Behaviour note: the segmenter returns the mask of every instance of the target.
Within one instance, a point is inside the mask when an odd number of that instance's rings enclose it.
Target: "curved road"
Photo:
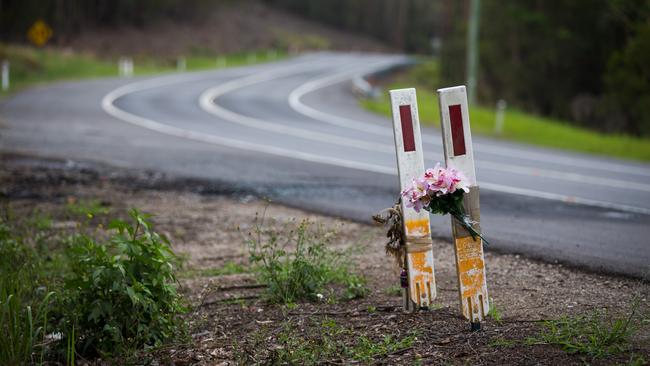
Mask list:
[[[179,176],[205,178],[221,182],[295,206],[368,222],[370,215],[392,204],[398,192],[391,121],[360,109],[350,90],[350,78],[406,62],[402,56],[318,53],[274,63],[241,68],[169,75],[143,79],[112,79],[56,84],[29,90],[2,101],[0,108],[2,149],[81,160],[103,161],[118,166],[156,170]],[[481,187],[482,226],[494,249],[629,275],[644,276],[650,267],[650,165],[570,153],[474,137],[477,176]],[[423,134],[426,166],[442,160],[441,137],[436,129],[426,129]],[[449,218],[432,217],[433,236],[450,236]]]

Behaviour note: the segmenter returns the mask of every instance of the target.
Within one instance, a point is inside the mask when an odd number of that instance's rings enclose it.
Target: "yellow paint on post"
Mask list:
[[[455,239],[455,250],[457,265],[461,311],[466,318],[472,321],[479,321],[483,319],[489,310],[484,259],[482,249],[482,243],[480,238],[474,239],[470,236]]]
[[[408,253],[408,259],[412,269],[415,274],[412,279],[410,289],[411,297],[418,306],[427,306],[432,302],[436,295],[431,290],[435,291],[435,284],[433,274],[433,268],[429,265],[427,265],[427,258],[426,258],[428,251],[423,251],[421,252],[414,252]]]
[[[407,220],[405,223],[407,242],[407,257],[408,265],[411,270],[412,277],[409,286],[411,298],[419,307],[424,306],[429,306],[435,297],[435,280],[433,270],[433,263],[431,254],[430,223],[428,217],[424,219],[412,220]]]
[[[430,222],[428,218],[417,220],[407,220],[405,224],[406,228],[406,236],[413,236],[417,237],[430,235]]]

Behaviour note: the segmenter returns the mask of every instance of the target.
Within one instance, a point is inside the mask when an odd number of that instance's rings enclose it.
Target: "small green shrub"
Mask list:
[[[254,231],[247,242],[251,263],[257,271],[260,282],[266,284],[268,299],[272,302],[287,304],[302,300],[317,300],[324,293],[332,291],[335,284],[344,286],[343,299],[351,299],[364,296],[367,292],[364,278],[350,272],[349,252],[328,249],[328,245],[335,234],[331,232],[325,232],[307,220],[300,222],[297,227],[288,227],[280,231],[263,228],[263,219],[256,218]]]
[[[83,354],[97,353],[107,355],[123,354],[131,349],[158,345],[174,336],[182,327],[176,315],[184,311],[180,296],[176,291],[174,269],[175,257],[166,238],[153,231],[147,218],[134,210],[129,214],[134,222],[133,226],[123,221],[114,221],[108,227],[117,231],[108,242],[101,244],[86,236],[79,236],[69,249],[72,274],[66,281],[68,314],[65,319],[65,329],[74,329],[77,337],[74,341],[78,350]]]

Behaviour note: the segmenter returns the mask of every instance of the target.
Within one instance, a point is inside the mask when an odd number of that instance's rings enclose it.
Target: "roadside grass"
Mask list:
[[[390,335],[386,335],[380,338],[373,338],[349,328],[340,325],[333,319],[326,318],[319,322],[313,320],[307,321],[314,330],[308,334],[301,334],[301,330],[305,330],[307,326],[294,324],[290,321],[284,322],[281,331],[276,335],[270,335],[267,329],[262,329],[254,333],[243,343],[235,342],[234,345],[236,361],[245,365],[255,361],[250,358],[251,354],[267,348],[266,343],[271,338],[277,346],[272,347],[263,363],[268,364],[300,364],[304,365],[357,363],[370,364],[377,362],[383,357],[395,353],[402,353],[411,349],[416,340],[417,334],[413,332],[403,337],[397,337]]]
[[[118,76],[118,59],[101,59],[89,54],[76,52],[48,47],[42,49],[20,45],[0,43],[0,61],[7,59],[10,63],[10,88],[8,92],[0,92],[0,96],[32,86],[57,81]],[[219,55],[211,54],[207,51],[193,50],[184,57],[186,62],[186,71],[203,70],[237,66],[271,61],[287,57],[285,52],[273,50],[257,50],[245,53]],[[133,60],[134,64],[134,76],[138,76],[177,72],[177,57],[157,58],[146,56],[135,56]]]
[[[472,132],[485,136],[524,143],[573,151],[624,158],[643,161],[650,161],[650,139],[640,138],[624,135],[613,135],[601,133],[571,125],[565,121],[532,115],[510,107],[505,112],[503,129],[501,135],[495,132],[496,109],[480,106],[470,106],[470,118]],[[421,124],[439,128],[439,111],[436,88],[439,88],[437,62],[432,59],[423,59],[420,63],[398,77],[385,88],[394,89],[415,87],[417,91],[418,106]],[[361,99],[361,105],[370,111],[391,117],[390,103],[387,93],[383,93],[378,99]]]
[[[333,231],[329,231],[310,221],[290,222],[277,229],[265,222],[265,213],[260,216],[256,216],[253,227],[246,241],[249,253],[249,261],[260,283],[266,284],[266,299],[273,303],[290,304],[306,300],[326,300],[330,303],[338,298],[348,300],[365,296],[368,291],[365,278],[352,272],[351,251],[331,249],[331,243],[337,234]]]

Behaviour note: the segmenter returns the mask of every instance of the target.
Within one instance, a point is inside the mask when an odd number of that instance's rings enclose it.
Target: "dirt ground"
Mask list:
[[[317,215],[278,205],[245,194],[231,195],[227,189],[206,193],[202,181],[178,180],[161,175],[3,154],[0,161],[0,193],[18,217],[40,212],[53,216],[54,227],[74,226],[63,213],[67,201],[96,200],[119,216],[132,206],[152,215],[157,230],[171,238],[174,250],[187,258],[187,268],[201,275],[181,276],[181,291],[193,305],[186,318],[191,334],[191,343],[158,350],[155,363],[226,365],[241,363],[271,364],[275,353],[288,347],[282,337],[290,328],[292,336],[302,339],[321,338],[324,322],[333,322],[347,330],[334,336],[339,341],[352,345],[362,337],[378,341],[389,335],[396,338],[415,337],[411,344],[360,364],[408,365],[413,364],[524,365],[627,364],[633,355],[650,360],[649,282],[588,272],[559,265],[530,260],[518,255],[486,253],[488,284],[492,304],[501,316],[500,322],[489,318],[479,332],[470,332],[468,323],[459,316],[453,250],[449,241],[434,241],[434,250],[438,295],[434,309],[409,315],[401,311],[401,298],[393,292],[399,278],[392,260],[384,252],[384,228]],[[260,296],[261,288],[251,273],[214,276],[205,269],[221,268],[232,263],[246,265],[248,256],[244,241],[256,214],[265,211],[271,225],[280,225],[292,219],[309,219],[338,232],[333,245],[340,248],[355,247],[359,249],[355,255],[356,271],[366,276],[370,292],[365,298],[348,301],[303,303],[291,308],[266,303]],[[544,320],[606,311],[613,316],[627,316],[635,299],[639,304],[634,322],[640,326],[629,351],[619,355],[597,359],[581,354],[567,354],[560,347],[526,340],[539,334]],[[351,360],[329,358],[327,364],[350,364]]]

